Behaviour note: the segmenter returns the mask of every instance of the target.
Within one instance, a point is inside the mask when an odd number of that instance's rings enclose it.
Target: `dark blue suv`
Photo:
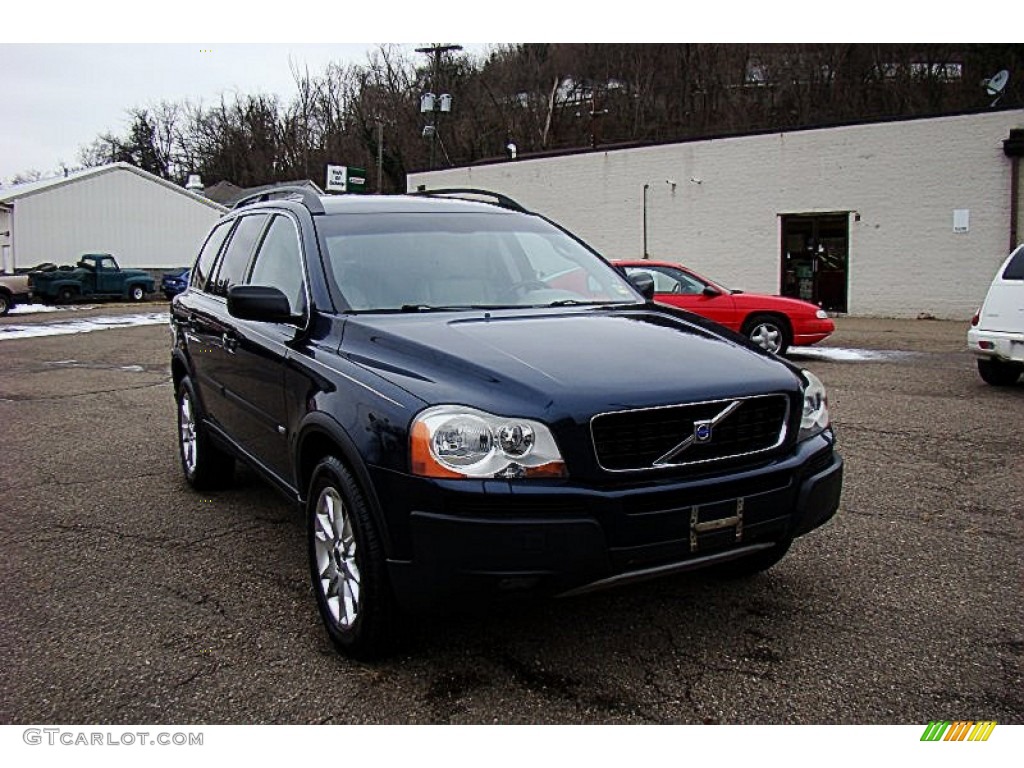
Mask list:
[[[707,320],[650,302],[650,285],[633,284],[575,236],[503,196],[459,190],[388,197],[318,197],[297,188],[244,200],[212,229],[193,267],[189,288],[172,301],[172,366],[178,409],[181,464],[188,481],[200,490],[228,482],[235,460],[242,459],[305,511],[310,571],[320,615],[337,648],[356,657],[373,657],[389,647],[401,613],[450,607],[499,596],[570,595],[701,567],[732,575],[755,574],[782,559],[792,540],[829,520],[839,505],[842,474],[822,384],[814,377]]]

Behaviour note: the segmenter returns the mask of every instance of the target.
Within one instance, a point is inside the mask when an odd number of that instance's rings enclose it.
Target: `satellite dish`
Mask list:
[[[982,84],[985,88],[987,95],[996,97],[990,106],[995,106],[1001,98],[1006,87],[1010,76],[1008,71],[1004,69],[987,79],[982,81]]]

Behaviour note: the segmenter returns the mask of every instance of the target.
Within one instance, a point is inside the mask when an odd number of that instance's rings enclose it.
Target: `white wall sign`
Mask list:
[[[967,233],[969,230],[969,209],[955,209],[953,212],[953,233]]]
[[[327,171],[326,184],[325,188],[327,191],[348,192],[348,170],[347,166],[335,165],[327,165]]]

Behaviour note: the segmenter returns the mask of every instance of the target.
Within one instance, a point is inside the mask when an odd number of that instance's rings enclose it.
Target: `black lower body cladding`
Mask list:
[[[653,480],[648,484],[604,489],[575,485],[570,481],[526,484],[501,481],[432,481],[381,470],[371,470],[388,522],[394,550],[388,565],[397,600],[408,610],[433,610],[446,605],[457,607],[476,600],[527,593],[559,594],[580,592],[676,572],[707,567],[780,547],[827,522],[838,510],[844,465],[828,433],[800,444],[791,456],[727,475],[690,481]]]

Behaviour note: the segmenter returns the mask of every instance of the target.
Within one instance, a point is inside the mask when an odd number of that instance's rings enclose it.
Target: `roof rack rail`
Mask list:
[[[493,199],[493,203],[499,207],[523,213],[530,213],[527,209],[513,199],[503,194],[491,191],[473,188],[452,188],[430,189],[420,186],[417,190],[407,194],[423,196],[459,196],[474,195]]]
[[[297,186],[281,186],[248,195],[238,200],[231,209],[236,209],[259,202],[265,202],[275,198],[298,197],[311,214],[324,214],[325,210],[318,194],[307,187]]]

